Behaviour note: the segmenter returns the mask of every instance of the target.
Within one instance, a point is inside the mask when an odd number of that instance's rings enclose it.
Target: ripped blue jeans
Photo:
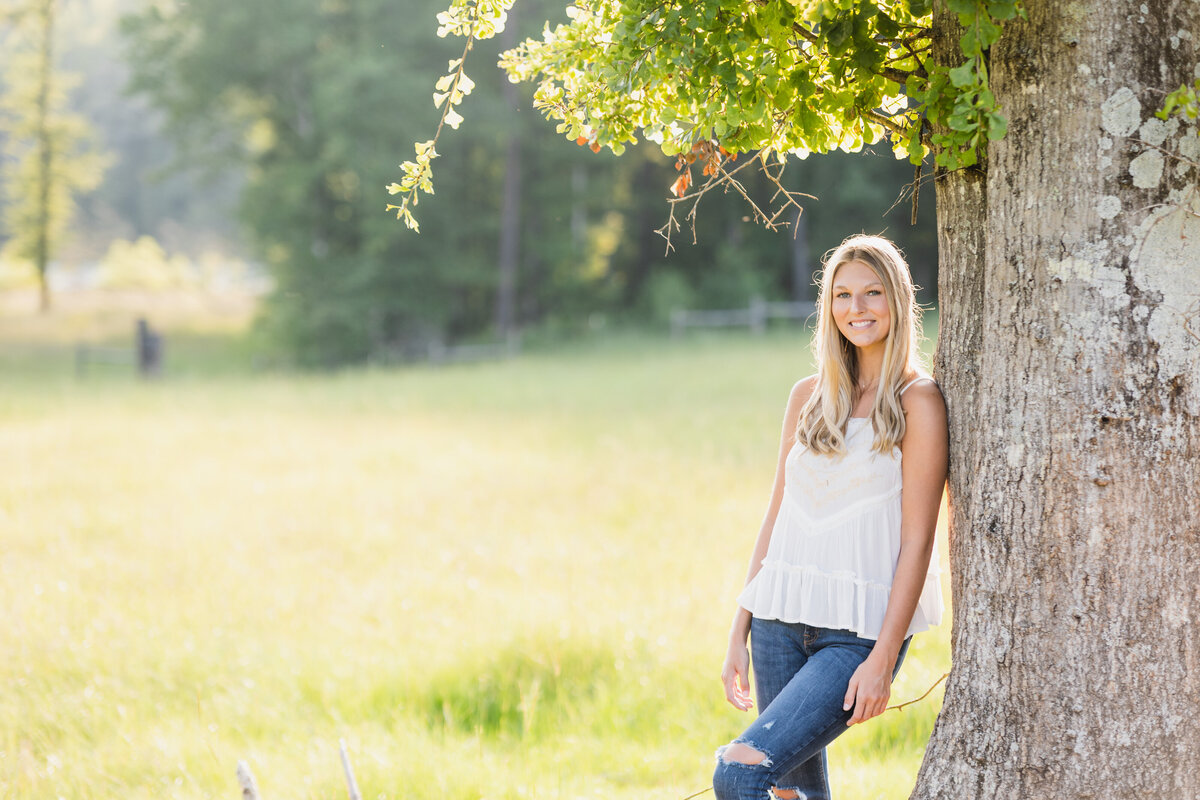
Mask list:
[[[723,760],[724,747],[718,750],[713,784],[717,800],[765,800],[771,787],[795,790],[802,800],[829,800],[830,792],[826,772],[825,747],[846,730],[853,711],[843,711],[844,696],[851,676],[869,654],[876,641],[857,636],[854,632],[754,618],[751,624],[751,647],[754,679],[760,715],[736,741],[761,752],[767,757],[757,766]],[[899,669],[911,640],[904,641],[892,677]]]

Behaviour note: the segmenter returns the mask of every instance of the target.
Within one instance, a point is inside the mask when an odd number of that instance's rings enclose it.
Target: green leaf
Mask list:
[[[931,14],[932,10],[932,0],[908,0],[908,9],[911,16],[919,18]]]
[[[946,123],[953,130],[965,132],[973,130],[976,128],[975,122],[969,116],[961,114],[953,114],[947,118]]]
[[[886,38],[894,38],[900,33],[900,27],[892,18],[885,13],[881,12],[877,14],[876,25],[879,34]]]
[[[997,141],[1005,137],[1007,130],[1007,119],[1001,114],[997,112],[992,112],[987,115],[987,136],[989,140]]]
[[[977,9],[977,5],[976,0],[946,0],[946,6],[950,12],[962,15],[974,15]]]
[[[1017,15],[1017,0],[990,0],[987,4],[987,11],[990,16],[996,19],[1003,20],[1011,19]]]
[[[906,78],[905,85],[905,94],[919,102],[924,102],[924,95],[926,82],[919,76],[915,74],[911,74]]]
[[[915,164],[922,162],[924,155],[924,149],[920,139],[920,128],[915,125],[906,142],[906,151],[911,162]]]
[[[844,18],[839,20],[830,27],[826,36],[831,51],[835,54],[839,54],[845,50],[853,29],[852,21]]]
[[[961,66],[951,69],[948,72],[951,83],[957,88],[961,88],[974,85],[977,81],[974,59],[970,59]]]
[[[872,44],[859,44],[854,50],[852,57],[852,61],[860,68],[870,72],[874,72],[881,68],[887,51]]]
[[[976,18],[976,37],[981,49],[987,49],[998,40],[1001,32],[1001,27],[990,17],[985,15],[981,15]]]

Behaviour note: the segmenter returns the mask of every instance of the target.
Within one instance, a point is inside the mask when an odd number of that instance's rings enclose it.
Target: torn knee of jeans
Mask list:
[[[785,787],[775,786],[771,788],[772,795],[779,800],[807,800],[807,795],[797,787]]]
[[[770,768],[772,764],[770,757],[751,743],[742,741],[737,741],[719,747],[716,752],[716,758],[719,763]]]

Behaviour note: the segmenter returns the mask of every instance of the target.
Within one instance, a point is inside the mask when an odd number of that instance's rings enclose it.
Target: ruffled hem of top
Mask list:
[[[866,639],[878,639],[890,592],[890,585],[860,579],[848,572],[829,573],[812,566],[797,566],[774,562],[764,562],[763,567],[738,597],[738,603],[755,617],[827,628],[849,630]],[[944,609],[937,571],[932,569],[927,575],[907,636],[922,632],[940,624]]]

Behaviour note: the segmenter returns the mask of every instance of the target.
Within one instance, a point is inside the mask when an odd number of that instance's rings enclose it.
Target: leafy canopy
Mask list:
[[[698,144],[723,158],[751,152],[780,159],[840,149],[851,152],[886,140],[897,156],[919,165],[932,150],[938,165],[951,169],[974,165],[987,141],[1004,137],[1007,125],[988,86],[987,51],[1000,35],[1000,23],[1022,13],[1021,0],[945,0],[964,30],[959,43],[964,60],[956,67],[933,64],[931,57],[932,0],[580,0],[565,9],[570,22],[545,28],[541,39],[530,39],[502,55],[501,64],[513,81],[537,81],[534,103],[568,137],[597,150],[605,147],[618,154],[640,138],[657,143],[667,155],[692,153]],[[389,206],[412,229],[418,226],[412,212],[420,192],[432,193],[432,163],[444,124],[456,128],[462,120],[458,107],[471,85],[462,68],[473,41],[501,31],[513,0],[456,0],[438,18],[440,35],[459,34],[467,39],[464,57],[451,62],[434,98],[444,111],[434,139],[416,144],[416,159],[402,164],[403,178],[387,188],[401,203]],[[710,182],[723,178],[713,156],[704,158]],[[690,179],[676,182],[676,194],[688,190]]]

